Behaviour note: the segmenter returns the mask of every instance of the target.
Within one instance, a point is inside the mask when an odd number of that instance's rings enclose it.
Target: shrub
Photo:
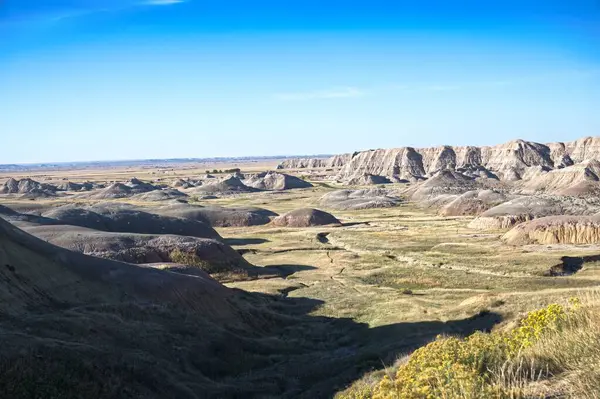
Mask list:
[[[192,252],[187,252],[180,250],[182,249],[177,248],[170,253],[170,257],[173,262],[183,264],[189,266],[197,267],[206,272],[210,274],[214,273],[218,273],[230,271],[229,265],[217,262],[209,262],[200,258],[196,253]]]
[[[416,350],[404,364],[400,365],[395,373],[386,375],[370,389],[363,384],[359,384],[340,394],[338,398],[406,399],[466,398],[474,399],[493,398],[517,398],[524,397],[521,385],[514,383],[500,383],[497,377],[507,364],[521,356],[522,352],[533,346],[544,336],[560,330],[569,316],[578,308],[578,301],[573,301],[571,308],[556,304],[552,304],[545,308],[531,312],[514,329],[504,332],[483,333],[477,332],[466,338],[438,336],[433,342]]]

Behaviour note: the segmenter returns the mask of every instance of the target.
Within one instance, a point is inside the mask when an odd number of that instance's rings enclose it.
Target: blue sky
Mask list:
[[[542,142],[572,140],[583,136],[600,134],[600,2],[594,0],[480,1],[353,1],[103,0],[0,0],[0,134],[3,149],[0,163],[156,158],[337,153],[373,148],[442,145],[488,145],[521,138]]]

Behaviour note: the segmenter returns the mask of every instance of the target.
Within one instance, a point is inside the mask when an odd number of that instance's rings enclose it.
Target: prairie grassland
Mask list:
[[[336,317],[347,317],[375,326],[408,321],[437,320],[452,320],[471,316],[482,310],[492,309],[508,319],[579,291],[598,285],[600,273],[597,263],[586,264],[582,270],[572,276],[552,277],[544,275],[551,267],[562,263],[561,257],[593,254],[600,251],[599,247],[514,247],[506,245],[500,240],[501,231],[489,232],[475,231],[467,227],[471,217],[443,218],[409,203],[394,208],[344,211],[320,207],[317,199],[331,188],[317,187],[312,189],[258,195],[249,195],[211,200],[210,203],[226,206],[260,206],[279,213],[302,207],[316,207],[330,212],[346,224],[342,227],[278,228],[267,226],[217,229],[223,237],[236,238],[232,243],[235,248],[244,250],[246,259],[259,266],[280,267],[290,272],[287,278],[235,283],[231,286],[254,291],[281,292],[294,297],[309,297],[325,302],[316,313]],[[327,231],[328,243],[318,242],[316,234]]]
[[[184,178],[204,175],[207,171],[220,170],[224,171],[229,169],[240,168],[247,172],[259,172],[276,168],[280,160],[274,159],[269,160],[241,161],[228,160],[220,162],[216,161],[200,163],[196,162],[172,164],[165,164],[161,166],[160,162],[154,165],[123,166],[118,164],[114,166],[87,166],[73,169],[69,168],[44,169],[25,171],[5,171],[0,173],[0,184],[5,182],[10,177],[18,179],[25,177],[29,177],[35,180],[50,183],[60,183],[66,180],[73,182],[80,182],[89,181],[93,182],[124,181],[134,177],[143,180],[168,180],[180,177]]]

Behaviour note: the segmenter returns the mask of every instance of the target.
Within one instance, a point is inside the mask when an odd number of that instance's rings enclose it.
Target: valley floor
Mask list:
[[[581,270],[570,276],[547,276],[551,267],[563,264],[562,257],[588,256],[600,253],[600,246],[537,246],[515,247],[504,244],[500,239],[502,232],[481,232],[466,227],[473,217],[441,217],[408,203],[394,208],[351,211],[342,211],[319,207],[318,199],[327,189],[316,188],[311,190],[291,191],[260,196],[250,196],[213,200],[220,205],[249,205],[263,207],[281,213],[302,207],[315,207],[329,211],[345,224],[341,227],[275,228],[270,225],[238,228],[219,228],[219,232],[235,248],[243,251],[245,258],[255,265],[278,268],[286,277],[232,283],[228,286],[254,291],[317,299],[323,303],[315,312],[319,315],[350,318],[373,327],[405,322],[461,320],[484,311],[492,311],[501,315],[505,321],[525,312],[598,285],[600,281],[600,262],[586,262]]]

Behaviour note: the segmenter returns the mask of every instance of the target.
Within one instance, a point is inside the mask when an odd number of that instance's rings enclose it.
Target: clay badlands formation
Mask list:
[[[280,169],[338,168],[337,180],[362,179],[365,175],[380,176],[395,179],[416,180],[432,176],[441,170],[456,170],[467,175],[475,173],[484,174],[490,177],[497,176],[500,180],[511,181],[526,179],[532,175],[539,175],[552,170],[563,168],[600,157],[600,137],[587,137],[572,142],[543,144],[519,140],[512,141],[501,145],[481,147],[469,146],[454,147],[446,146],[423,148],[402,147],[393,149],[381,149],[356,152],[352,154],[337,155],[327,159],[294,159],[285,161],[279,165]]]
[[[538,229],[543,231],[544,239],[537,239],[541,243],[551,242],[576,244],[596,242],[595,224],[586,219],[576,224],[573,218],[585,218],[600,212],[598,197],[600,190],[600,137],[587,137],[575,141],[543,144],[521,140],[511,141],[502,145],[479,147],[474,146],[417,148],[407,147],[371,150],[318,159],[292,159],[281,163],[277,168],[302,170],[324,179],[347,185],[361,186],[406,183],[392,190],[380,189],[376,196],[374,190],[340,191],[325,194],[320,203],[335,209],[354,209],[391,206],[396,204],[390,198],[403,197],[423,207],[435,210],[442,216],[479,216],[468,225],[474,229],[486,230],[509,229],[518,224],[542,217],[558,215],[570,215],[571,219],[555,219],[551,224],[553,231],[577,229],[577,234],[554,233],[550,239],[546,223],[530,223],[527,231]],[[508,242],[524,242],[528,240],[511,238]],[[515,234],[521,237],[524,233]]]

